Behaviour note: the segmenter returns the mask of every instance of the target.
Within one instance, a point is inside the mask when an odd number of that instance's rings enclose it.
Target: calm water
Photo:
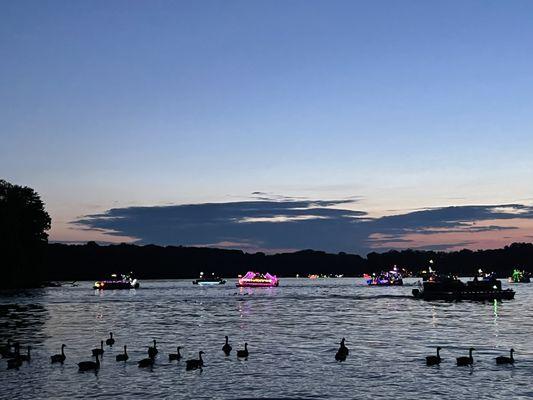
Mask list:
[[[426,302],[410,298],[411,287],[375,288],[364,287],[361,280],[344,278],[311,281],[307,279],[282,279],[280,288],[236,289],[232,279],[227,285],[207,288],[194,285],[189,281],[143,281],[139,290],[98,292],[91,290],[91,282],[82,282],[79,287],[52,288],[15,294],[0,294],[0,341],[14,336],[23,344],[33,346],[32,361],[18,370],[6,370],[5,360],[0,361],[1,398],[79,398],[102,397],[125,398],[215,398],[226,399],[248,397],[325,398],[470,398],[513,399],[533,397],[533,284],[512,285],[517,292],[515,300],[498,304]],[[117,344],[112,348],[106,348],[99,374],[77,372],[77,362],[90,359],[90,349],[97,347],[110,331],[114,332]],[[203,371],[186,371],[184,361],[168,362],[168,354],[181,344],[186,359],[196,357],[199,350],[205,351]],[[153,337],[157,339],[160,352],[153,370],[138,369],[136,361],[144,357]],[[494,357],[508,352],[514,346],[517,361],[515,366],[495,366]],[[346,362],[336,363],[333,356],[343,335],[351,352]],[[455,356],[466,355],[469,346],[475,347],[473,368],[455,366]],[[439,367],[427,367],[423,359],[441,345],[443,362]],[[61,343],[67,344],[65,365],[49,365],[49,355],[58,353]],[[249,342],[250,355],[247,361],[238,360],[234,352]],[[118,364],[114,358],[128,344],[130,362]],[[227,333],[234,350],[230,357],[225,357],[221,349]]]

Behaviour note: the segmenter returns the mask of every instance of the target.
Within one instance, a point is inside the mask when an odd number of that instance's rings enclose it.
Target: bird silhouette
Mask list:
[[[111,346],[115,343],[115,339],[113,338],[113,334],[112,332],[108,333],[110,334],[110,339],[109,337],[106,341],[106,345]]]
[[[177,353],[175,354],[169,354],[169,361],[176,360],[180,360],[182,357],[180,353],[181,346],[178,346],[177,349]]]
[[[103,355],[104,351],[103,347],[104,345],[104,341],[102,340],[100,344],[100,348],[98,348],[92,349],[92,355],[95,356],[99,356]]]
[[[85,361],[78,363],[79,372],[80,371],[89,371],[93,370],[95,371],[99,370],[100,366],[99,355],[96,355],[96,361]]]
[[[437,347],[437,355],[431,355],[426,357],[426,363],[428,366],[440,364],[441,363],[441,359],[440,354],[441,347]]]
[[[129,357],[127,353],[127,347],[125,344],[123,348],[124,350],[125,351],[121,354],[116,355],[116,360],[117,362],[122,361],[126,361],[130,358]]]
[[[513,356],[514,350],[512,347],[510,350],[510,357],[502,356],[497,357],[496,359],[496,363],[499,364],[514,364],[514,358]]]
[[[469,350],[469,355],[468,357],[462,356],[464,357],[459,357],[455,360],[457,360],[457,365],[459,366],[472,365],[473,363],[473,358],[472,353],[475,349],[471,347]]]
[[[64,363],[66,357],[64,353],[64,348],[67,346],[64,344],[62,344],[61,348],[61,352],[60,354],[56,354],[51,356],[51,363]]]
[[[149,347],[148,348],[148,354],[150,358],[154,358],[158,353],[158,350],[156,346],[156,341],[154,338],[153,342],[153,346]]]
[[[237,353],[237,357],[242,358],[247,358],[249,354],[249,352],[247,348],[247,343],[244,344],[244,349],[242,350],[238,350]]]
[[[202,357],[203,351],[200,351],[199,354],[199,358],[197,359],[190,359],[186,361],[186,370],[193,370],[201,368],[204,365]]]
[[[225,336],[225,343],[222,348],[222,349],[226,356],[229,356],[232,349],[232,347],[229,343],[229,341],[228,336]]]

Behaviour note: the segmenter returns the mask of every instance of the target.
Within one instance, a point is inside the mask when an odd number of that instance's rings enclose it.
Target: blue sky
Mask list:
[[[363,212],[374,219],[429,208],[472,205],[533,204],[533,148],[533,3],[529,1],[263,1],[134,2],[130,1],[4,1],[0,5],[0,178],[35,187],[42,195],[53,218],[52,240],[125,240],[136,232],[123,231],[121,237],[81,228],[74,221],[112,209],[187,204],[228,203],[254,200],[256,191],[290,197],[318,200],[358,199],[356,203],[331,206]],[[472,248],[501,244],[512,239],[486,238],[485,233],[470,232],[468,237],[453,237],[454,243],[470,243]],[[512,240],[527,240],[532,230],[528,221],[519,220]],[[451,240],[437,236],[429,243],[415,237],[409,245],[442,246]],[[163,242],[178,240],[169,235]]]

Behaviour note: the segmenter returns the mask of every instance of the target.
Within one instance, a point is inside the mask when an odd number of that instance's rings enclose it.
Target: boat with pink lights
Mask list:
[[[279,280],[276,276],[269,273],[264,274],[252,271],[248,271],[243,277],[240,277],[236,285],[238,287],[277,287],[279,284]]]

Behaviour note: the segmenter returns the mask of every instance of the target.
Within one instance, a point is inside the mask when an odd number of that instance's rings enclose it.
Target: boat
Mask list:
[[[366,281],[367,285],[372,286],[403,286],[403,279],[402,275],[398,270],[398,269],[395,265],[392,270],[388,271],[383,271],[378,274],[374,273],[372,275],[364,274],[363,277]]]
[[[277,287],[279,284],[279,280],[276,276],[269,273],[264,274],[252,271],[248,271],[244,276],[240,277],[236,285],[238,287]]]
[[[192,282],[194,284],[202,286],[209,286],[225,284],[226,280],[223,279],[217,276],[216,277],[214,273],[211,273],[211,275],[207,276],[202,272],[200,272],[200,277]]]
[[[531,281],[531,274],[528,272],[524,270],[514,269],[512,276],[508,278],[508,282],[511,283],[530,283]]]
[[[138,280],[131,274],[121,274],[119,279],[118,274],[112,274],[111,279],[107,280],[96,281],[93,287],[94,289],[101,290],[127,289],[137,289],[140,285]]]
[[[510,300],[514,298],[515,292],[511,289],[502,289],[500,280],[498,280],[494,274],[488,274],[481,279],[477,276],[471,281],[464,283],[455,276],[449,275],[442,275],[432,274],[428,279],[423,282],[420,288],[412,290],[412,294],[416,298],[427,300],[446,300],[451,301],[470,300],[477,301],[500,300]]]

